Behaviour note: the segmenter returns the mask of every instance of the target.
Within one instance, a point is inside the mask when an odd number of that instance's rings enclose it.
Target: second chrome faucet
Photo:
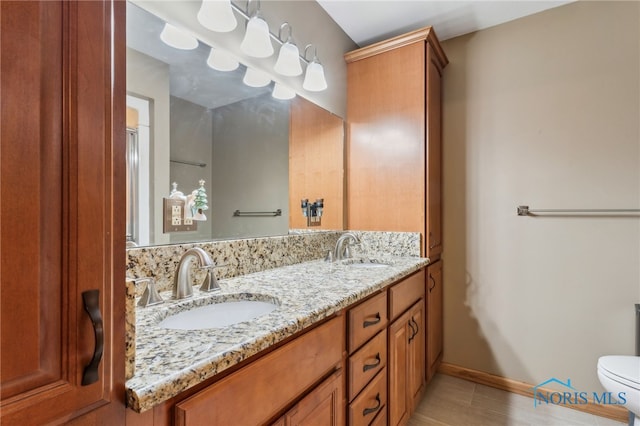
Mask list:
[[[195,247],[186,251],[182,256],[179,262],[174,276],[173,291],[174,298],[181,299],[190,297],[193,293],[193,287],[190,280],[190,268],[195,260],[199,263],[200,268],[207,269],[207,275],[200,289],[204,291],[212,291],[220,288],[213,273],[214,264],[209,254],[199,247]]]

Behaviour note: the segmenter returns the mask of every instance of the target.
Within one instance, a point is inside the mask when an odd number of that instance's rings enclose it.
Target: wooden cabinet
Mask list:
[[[390,319],[388,347],[389,392],[388,399],[389,425],[405,424],[421,396],[425,380],[425,313],[424,308],[425,284],[425,271],[421,270],[389,288],[389,299]]]
[[[427,313],[428,317],[427,324],[427,380],[430,380],[437,370],[442,358],[443,342],[443,259],[428,266],[427,273]]]
[[[238,425],[263,424],[296,402],[299,396],[312,389],[314,384],[333,371],[342,367],[342,355],[344,351],[344,316],[339,316],[319,326],[190,397],[175,405],[175,425]],[[341,375],[326,388],[318,388],[318,392],[297,408],[298,415],[292,418],[307,418],[313,410],[336,419],[343,418],[345,407],[343,385],[340,392],[331,389],[344,380]]]
[[[125,102],[124,75],[124,21],[125,3],[121,2],[4,1],[0,3],[1,79],[2,106],[1,111],[1,271],[0,302],[2,355],[0,367],[1,385],[0,423],[10,425],[47,424],[51,423],[124,424],[124,252],[124,154]],[[89,304],[95,304],[93,320],[85,311],[83,294]]]
[[[420,232],[422,236],[422,254],[434,260],[439,256],[442,250],[441,208],[441,74],[448,61],[432,29],[428,27],[345,54],[348,66],[347,82],[347,229]]]
[[[341,426],[345,424],[344,388],[345,389],[344,377],[341,369],[335,373],[307,395],[286,414],[281,421],[276,423],[276,425],[287,426],[313,426],[317,425],[330,426]]]
[[[390,425],[406,424],[415,406],[421,395],[424,383],[424,303],[421,299],[389,326],[389,420]]]

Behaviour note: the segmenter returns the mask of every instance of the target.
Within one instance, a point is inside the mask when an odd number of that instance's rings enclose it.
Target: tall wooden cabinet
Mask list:
[[[0,288],[0,422],[4,425],[34,425],[54,423],[91,424],[124,424],[124,237],[124,133],[118,130],[124,128],[124,2],[96,1],[1,1],[0,6],[1,75],[0,216],[1,283]],[[118,39],[112,40],[112,27]]]
[[[348,133],[347,152],[347,229],[420,232],[422,236],[422,254],[434,260],[442,253],[441,206],[441,82],[442,72],[448,61],[431,27],[426,27],[401,36],[347,53],[345,57],[348,65],[347,108]]]

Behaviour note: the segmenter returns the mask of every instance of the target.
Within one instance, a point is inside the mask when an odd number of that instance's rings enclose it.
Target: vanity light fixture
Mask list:
[[[166,44],[177,49],[188,50],[195,49],[198,45],[198,40],[188,32],[166,22],[165,25],[160,35],[161,40]]]
[[[302,70],[299,57],[299,51],[292,38],[292,27],[287,21],[281,25],[278,35],[278,39],[283,44],[280,48],[278,58],[273,70],[284,76],[297,76],[302,74]],[[287,38],[283,43],[282,35],[282,30],[285,28],[289,28],[289,34]]]
[[[251,87],[263,87],[267,85],[271,82],[271,77],[266,73],[262,71],[247,67],[244,78],[243,79],[243,83]]]
[[[284,100],[288,100],[293,98],[296,96],[296,92],[292,89],[281,84],[276,82],[272,93],[272,97],[277,99]]]
[[[230,0],[203,0],[197,16],[197,18],[201,25],[212,31],[221,32],[229,32],[235,29],[238,24],[233,12]]]
[[[314,51],[313,59],[308,63],[303,84],[303,88],[306,90],[316,92],[325,90],[328,86],[324,74],[324,70],[317,57],[317,49],[312,45],[310,44],[305,47],[304,56],[306,61],[307,52],[310,47],[313,47]]]
[[[257,0],[257,6],[256,10],[247,23],[245,34],[240,46],[241,50],[247,55],[258,58],[265,58],[270,56],[275,52],[271,43],[269,28],[267,22],[261,17],[260,10],[260,0]],[[252,0],[249,0],[247,4],[247,15],[249,15],[249,6]]]
[[[232,71],[238,68],[239,62],[235,58],[225,51],[220,49],[212,48],[207,60],[207,65],[212,68],[221,71]]]

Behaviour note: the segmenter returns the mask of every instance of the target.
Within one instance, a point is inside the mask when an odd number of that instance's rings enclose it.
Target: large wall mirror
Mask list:
[[[206,64],[212,48],[202,41],[193,50],[180,50],[163,43],[159,36],[166,22],[137,4],[127,3],[127,162],[127,237],[128,247],[287,234],[292,229],[343,229],[343,165],[344,129],[342,119],[299,96],[287,101],[272,97],[273,82],[263,87],[251,87],[243,82],[247,68],[243,64],[233,71],[217,71]],[[208,207],[205,221],[197,221],[197,230],[164,232],[164,198],[169,198],[175,182],[177,191],[187,195],[200,188],[200,181],[204,181]],[[310,224],[300,210],[300,199],[324,199],[324,214],[319,224]],[[237,211],[248,214],[234,215]]]

